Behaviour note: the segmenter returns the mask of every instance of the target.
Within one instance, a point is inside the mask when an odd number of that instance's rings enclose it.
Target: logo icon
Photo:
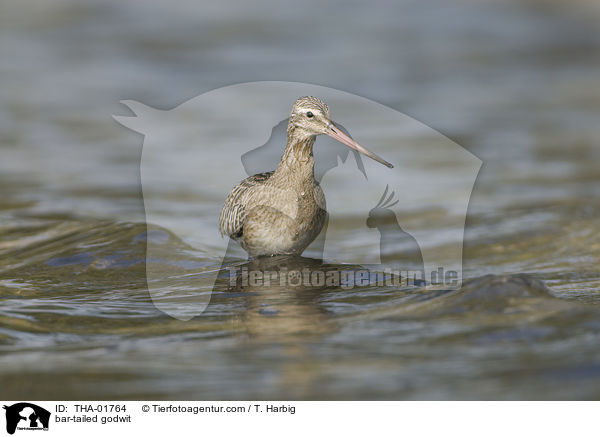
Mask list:
[[[134,101],[123,101],[134,116],[113,116],[121,124],[144,135],[140,172],[146,218],[149,228],[146,259],[146,277],[151,298],[158,309],[179,320],[189,320],[206,310],[217,280],[223,270],[246,258],[246,254],[234,239],[221,237],[219,220],[225,199],[236,184],[247,179],[254,182],[264,181],[277,168],[287,146],[290,108],[300,96],[317,96],[331,107],[340,131],[352,137],[372,150],[380,152],[396,166],[392,170],[371,159],[363,159],[360,154],[328,135],[320,135],[314,148],[314,178],[327,201],[319,206],[328,213],[323,230],[302,253],[303,260],[316,259],[327,265],[368,266],[371,273],[390,271],[396,278],[406,278],[413,284],[425,287],[457,288],[461,285],[464,231],[469,202],[482,161],[463,147],[424,124],[396,110],[365,98],[330,88],[293,82],[252,82],[233,85],[207,92],[168,110],[159,110]],[[299,212],[297,196],[288,190],[269,185],[260,196],[289,199],[278,203],[278,217],[288,217],[293,221]],[[430,222],[439,223],[433,233],[428,226]],[[233,212],[247,204],[234,204]],[[317,280],[325,273],[315,272]],[[265,277],[259,268],[255,274]]]
[[[4,406],[6,417],[6,429],[9,434],[14,434],[16,430],[48,430],[51,413],[45,409],[34,404],[22,402],[23,403],[17,403],[10,406]]]

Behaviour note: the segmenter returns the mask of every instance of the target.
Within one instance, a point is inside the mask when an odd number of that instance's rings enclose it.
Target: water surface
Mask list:
[[[345,6],[310,1],[279,7],[265,1],[241,8],[191,3],[136,2],[47,0],[10,2],[0,16],[0,54],[3,60],[0,93],[0,188],[0,377],[4,399],[596,399],[600,398],[600,224],[599,116],[600,110],[598,12],[591,2],[579,1],[568,7],[552,2],[409,1]],[[139,177],[141,137],[112,121],[110,114],[127,112],[117,101],[130,98],[167,109],[212,88],[253,80],[284,80],[317,83],[371,98],[405,113],[441,132],[479,156],[484,162],[468,211],[464,261],[466,284],[462,290],[449,292],[374,285],[357,289],[263,287],[239,290],[217,289],[206,312],[186,323],[166,316],[152,305],[145,278],[145,249],[148,238],[176,239],[171,228],[154,235],[146,229]],[[188,206],[214,200],[215,193],[208,189],[173,191],[163,206],[175,223],[193,219]],[[445,214],[413,205],[405,213],[425,232],[435,236],[445,228]],[[218,269],[221,264],[209,247],[182,248],[180,270],[201,266]],[[349,228],[365,218],[346,217]]]

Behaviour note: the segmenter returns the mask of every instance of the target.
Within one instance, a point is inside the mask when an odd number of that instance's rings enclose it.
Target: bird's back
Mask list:
[[[219,224],[220,233],[235,239],[239,238],[242,233],[244,220],[247,214],[248,206],[256,188],[264,184],[274,173],[274,171],[269,171],[251,176],[245,179],[232,189],[226,199],[220,215]]]

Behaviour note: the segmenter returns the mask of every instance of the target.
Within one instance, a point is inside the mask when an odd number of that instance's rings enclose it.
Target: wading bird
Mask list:
[[[226,199],[220,215],[219,226],[221,234],[236,240],[251,257],[271,255],[300,255],[321,231],[326,219],[326,210],[324,193],[314,177],[314,166],[313,147],[317,135],[326,134],[353,149],[391,168],[391,164],[363,147],[339,129],[331,119],[327,105],[316,97],[301,97],[294,103],[287,128],[287,144],[276,171],[261,173],[247,178],[233,188]]]

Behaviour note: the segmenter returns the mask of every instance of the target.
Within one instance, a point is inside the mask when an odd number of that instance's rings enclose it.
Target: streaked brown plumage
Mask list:
[[[240,243],[250,256],[291,254],[300,255],[320,232],[325,222],[326,216],[325,195],[314,177],[314,166],[313,147],[316,135],[326,134],[386,165],[392,167],[389,163],[365,149],[337,128],[330,118],[327,104],[314,97],[302,97],[294,103],[289,121],[287,132],[287,143],[284,153],[276,170],[272,172],[262,173],[247,178],[233,188],[227,197],[220,215],[219,225],[221,234],[229,236]]]

